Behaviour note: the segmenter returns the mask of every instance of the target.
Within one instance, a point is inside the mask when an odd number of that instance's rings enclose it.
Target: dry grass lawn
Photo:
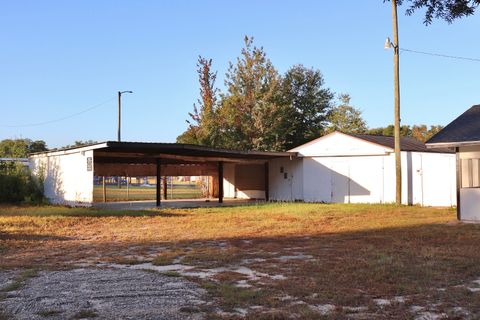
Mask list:
[[[139,268],[159,271],[173,277],[183,276],[199,282],[211,295],[213,304],[206,307],[210,318],[285,319],[293,316],[304,319],[332,318],[399,319],[426,316],[442,316],[452,318],[480,318],[480,225],[457,224],[454,209],[399,207],[384,205],[300,204],[271,204],[226,208],[170,209],[134,212],[55,207],[0,207],[0,267],[6,269],[71,268],[78,266]]]

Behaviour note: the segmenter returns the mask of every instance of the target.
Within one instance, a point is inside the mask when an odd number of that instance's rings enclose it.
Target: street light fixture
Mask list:
[[[391,38],[387,37],[384,45],[384,49],[389,49],[393,48],[393,44],[390,39]]]
[[[127,93],[133,93],[133,91],[118,91],[118,142],[122,141],[121,140],[121,98],[122,94]]]

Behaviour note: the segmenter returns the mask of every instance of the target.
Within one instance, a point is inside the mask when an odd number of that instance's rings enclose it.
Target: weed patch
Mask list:
[[[96,312],[92,310],[82,310],[75,314],[72,318],[72,320],[77,320],[84,319],[95,318],[98,316]]]
[[[28,269],[23,271],[10,283],[1,290],[2,292],[6,292],[15,291],[21,288],[28,279],[33,277],[37,274],[37,270],[33,269]]]
[[[179,277],[183,276],[178,272],[174,271],[164,271],[166,272],[162,272],[161,274],[169,277]]]
[[[220,299],[224,307],[231,310],[236,307],[240,307],[255,303],[257,304],[261,303],[262,298],[265,296],[265,292],[261,290],[247,289],[243,288],[239,288],[231,284],[226,283],[204,282],[203,286],[210,294]]]
[[[36,313],[39,315],[43,317],[49,317],[58,315],[62,313],[62,311],[60,310],[53,309],[49,310],[44,310]]]

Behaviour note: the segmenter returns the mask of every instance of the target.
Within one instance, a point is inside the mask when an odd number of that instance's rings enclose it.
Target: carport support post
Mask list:
[[[269,200],[269,162],[267,161],[264,166],[264,174],[265,192],[265,201],[268,202]]]
[[[102,176],[102,184],[103,198],[103,202],[106,202],[106,189],[105,176]]]
[[[157,159],[156,164],[156,206],[159,207],[161,206],[161,159]]]
[[[126,180],[127,194],[127,201],[129,201],[129,177],[127,176]]]
[[[167,198],[167,178],[165,175],[163,178],[163,190],[164,200],[168,199]]]
[[[218,163],[218,201],[219,203],[223,203],[223,193],[224,195],[223,188],[223,162],[221,161],[219,162]]]

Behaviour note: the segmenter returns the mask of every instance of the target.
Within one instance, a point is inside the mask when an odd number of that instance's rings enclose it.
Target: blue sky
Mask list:
[[[217,1],[124,1],[120,0],[24,1],[2,1],[0,13],[0,111],[0,139],[20,137],[45,140],[49,147],[59,147],[77,140],[116,140],[116,91],[133,90],[134,94],[123,96],[122,139],[126,141],[156,141],[171,142],[185,130],[187,116],[198,96],[196,65],[198,54],[212,59],[219,76],[217,83],[221,89],[229,61],[234,61],[240,52],[245,34],[254,36],[256,44],[264,47],[269,58],[281,73],[297,63],[322,70],[327,86],[337,93],[349,93],[352,97],[351,103],[362,110],[369,127],[385,126],[393,120],[393,53],[383,49],[385,38],[391,35],[391,5],[380,0],[292,1],[267,0]],[[446,59],[409,53],[401,53],[401,111],[403,124],[446,124],[470,106],[480,102],[478,83],[480,63]],[[476,40],[480,22],[478,14],[450,25],[442,21],[436,21],[430,26],[423,26],[421,12],[409,17],[404,15],[405,8],[399,7],[400,47],[452,55],[480,58],[480,42]],[[100,107],[69,119],[41,126],[10,127],[58,119],[109,100]]]

